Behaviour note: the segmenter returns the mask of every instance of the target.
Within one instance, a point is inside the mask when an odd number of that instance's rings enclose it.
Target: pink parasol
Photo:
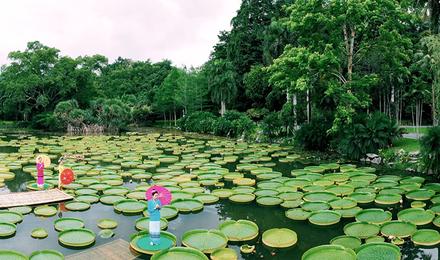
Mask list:
[[[162,205],[166,205],[170,204],[172,197],[171,192],[167,189],[161,186],[153,185],[153,186],[149,188],[146,192],[146,196],[147,200],[151,200],[153,196],[152,195],[153,192],[156,191],[158,192],[158,198],[160,201]]]

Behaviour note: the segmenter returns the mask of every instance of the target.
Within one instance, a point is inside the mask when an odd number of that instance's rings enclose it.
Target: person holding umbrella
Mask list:
[[[150,220],[149,223],[149,232],[151,241],[150,244],[151,246],[160,244],[160,210],[162,205],[160,200],[159,199],[159,195],[158,191],[154,190],[151,192],[152,197],[148,202],[148,211]]]

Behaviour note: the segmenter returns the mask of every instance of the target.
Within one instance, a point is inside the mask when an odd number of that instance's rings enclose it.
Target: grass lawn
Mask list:
[[[404,132],[411,133],[417,133],[417,131],[415,127],[401,127],[406,131]],[[430,127],[424,126],[423,126],[419,128],[419,133],[422,134],[426,134],[428,131]]]
[[[409,152],[418,151],[420,150],[420,147],[419,140],[415,139],[404,138],[400,138],[393,143],[393,147],[391,147],[392,150],[397,151],[401,149],[405,149],[404,150]]]

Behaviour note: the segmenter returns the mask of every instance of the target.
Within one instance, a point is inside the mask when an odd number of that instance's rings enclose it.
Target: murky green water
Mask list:
[[[233,248],[238,254],[240,259],[300,259],[302,254],[312,247],[328,243],[333,238],[343,234],[343,226],[354,219],[343,219],[339,224],[329,227],[320,227],[310,224],[306,221],[292,221],[284,216],[286,210],[281,207],[261,207],[255,201],[250,204],[235,204],[225,200],[221,200],[213,205],[205,205],[203,211],[193,214],[179,214],[177,218],[170,220],[167,230],[178,237],[177,245],[181,245],[180,240],[184,232],[193,229],[214,229],[218,227],[219,223],[227,219],[246,219],[256,222],[260,229],[260,234],[258,238],[248,244],[256,244],[256,254],[240,254],[239,244],[229,244],[228,247]],[[118,226],[114,231],[116,235],[109,239],[104,239],[97,236],[94,247],[119,238],[129,241],[129,236],[136,232],[134,222],[143,215],[129,216],[116,213],[112,206],[99,203],[92,204],[90,210],[79,212],[68,211],[49,218],[37,217],[32,213],[24,216],[23,222],[17,224],[17,231],[15,236],[5,239],[0,239],[0,249],[13,249],[29,255],[33,251],[45,249],[55,249],[67,255],[81,251],[67,248],[58,243],[58,233],[54,229],[54,221],[61,217],[75,217],[84,220],[85,226],[98,234],[100,230],[96,224],[98,219],[105,218],[110,218],[118,221]],[[265,247],[261,241],[261,234],[268,229],[282,227],[292,229],[298,234],[298,242],[293,248],[282,250],[272,250]],[[401,248],[405,259],[438,259],[438,248],[424,249],[414,248],[409,241]],[[26,189],[25,182],[34,179],[28,174],[18,169],[15,180],[5,182],[6,186],[0,189],[1,193],[21,191]],[[304,166],[297,163],[280,163],[274,159],[277,164],[273,169],[283,173],[284,176],[290,176],[290,170]],[[43,227],[49,232],[49,236],[45,239],[40,240],[31,238],[31,231],[38,227]],[[17,152],[17,148],[4,146],[0,148],[0,153],[6,153]],[[134,190],[137,183],[125,179],[124,186]],[[235,163],[226,165],[232,172],[235,168]],[[17,136],[6,136],[4,140],[15,140]],[[393,210],[393,218],[396,218],[396,210]],[[147,170],[151,173],[155,170]],[[436,228],[431,224],[430,228]]]

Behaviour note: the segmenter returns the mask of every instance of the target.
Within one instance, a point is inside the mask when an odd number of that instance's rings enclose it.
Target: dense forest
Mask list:
[[[121,58],[111,62],[102,55],[75,57],[62,56],[59,50],[36,41],[29,42],[25,51],[12,51],[9,55],[10,63],[0,68],[0,119],[13,120],[34,128],[55,130],[96,125],[109,130],[125,129],[129,125],[146,125],[161,121],[184,130],[236,137],[250,137],[264,140],[279,138],[290,139],[306,149],[320,150],[333,149],[358,160],[364,154],[389,145],[399,134],[398,125],[438,125],[440,109],[440,43],[439,28],[440,4],[438,0],[244,0],[231,22],[232,30],[220,32],[208,61],[199,68],[178,68],[167,60],[161,62],[137,61]]]

